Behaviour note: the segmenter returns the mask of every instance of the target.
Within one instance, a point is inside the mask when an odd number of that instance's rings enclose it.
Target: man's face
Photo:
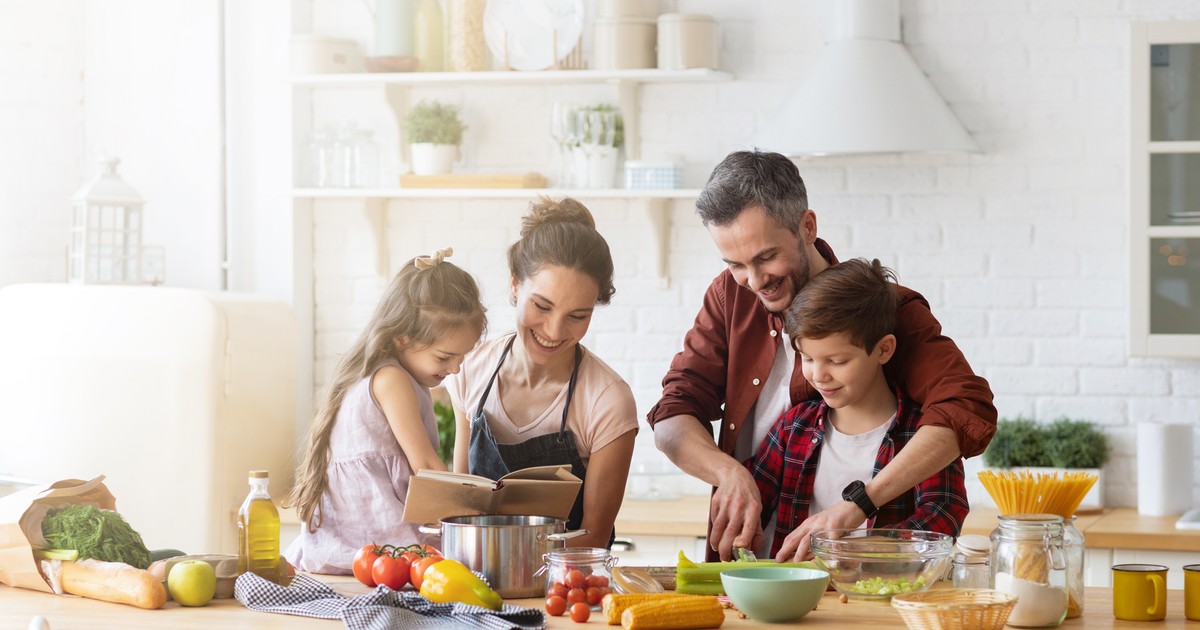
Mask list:
[[[770,312],[783,313],[791,304],[792,300],[809,279],[810,265],[807,246],[815,237],[815,222],[810,211],[806,213],[797,233],[781,227],[757,205],[743,210],[731,224],[723,226],[710,225],[708,229],[719,251],[738,284],[754,291],[762,303]]]

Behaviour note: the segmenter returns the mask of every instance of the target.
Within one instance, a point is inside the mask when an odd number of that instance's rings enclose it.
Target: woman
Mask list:
[[[460,372],[446,380],[458,422],[453,469],[496,479],[512,471],[541,465],[566,464],[584,483],[566,524],[569,529],[587,529],[590,534],[569,540],[572,546],[609,547],[614,537],[613,523],[620,506],[638,427],[635,404],[630,387],[612,369],[581,345],[596,305],[608,303],[613,293],[613,262],[606,242],[596,230],[592,215],[580,202],[567,198],[558,202],[542,197],[522,221],[521,238],[508,249],[512,302],[516,307],[516,331],[482,343],[465,359]]]

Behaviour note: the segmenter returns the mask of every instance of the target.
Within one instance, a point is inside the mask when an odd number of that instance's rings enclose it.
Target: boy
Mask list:
[[[770,552],[779,560],[802,560],[797,553],[800,535],[792,531],[809,516],[845,499],[857,503],[868,516],[862,527],[889,527],[935,531],[957,536],[968,511],[961,458],[878,509],[863,490],[864,485],[901,450],[917,431],[920,409],[886,381],[883,367],[896,351],[895,316],[897,305],[894,274],[877,260],[852,259],[832,266],[809,281],[792,303],[786,319],[791,342],[800,356],[804,378],[820,393],[822,400],[799,403],[778,419],[754,456],[745,462],[761,492],[764,525],[778,508],[778,524]]]

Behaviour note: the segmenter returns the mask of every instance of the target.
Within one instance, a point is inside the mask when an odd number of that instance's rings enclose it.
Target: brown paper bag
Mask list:
[[[105,477],[101,476],[89,481],[70,479],[28,488],[0,498],[0,583],[47,592],[54,592],[40,571],[33,550],[44,548],[45,544],[41,529],[42,520],[50,510],[73,504],[90,504],[102,509],[115,509],[115,499],[102,482]]]

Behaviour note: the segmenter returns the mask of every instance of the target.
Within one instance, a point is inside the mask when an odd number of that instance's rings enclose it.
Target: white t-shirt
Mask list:
[[[637,410],[631,389],[619,375],[585,348],[567,421],[567,428],[573,433],[579,454],[585,466],[593,453],[627,432],[638,430]],[[505,384],[498,376],[484,405],[490,428],[497,442],[503,444],[515,444],[543,435],[559,432],[568,385],[564,384],[553,403],[536,415],[534,420],[523,426],[514,424],[501,402]],[[511,335],[507,334],[484,342],[465,357],[459,373],[446,378],[445,384],[453,404],[472,418],[484,390]]]
[[[842,492],[847,485],[856,479],[866,482],[871,480],[875,461],[884,437],[896,418],[894,414],[889,420],[876,428],[861,434],[849,435],[839,432],[826,417],[822,443],[813,488],[813,495],[808,514],[815,514],[843,501]]]

